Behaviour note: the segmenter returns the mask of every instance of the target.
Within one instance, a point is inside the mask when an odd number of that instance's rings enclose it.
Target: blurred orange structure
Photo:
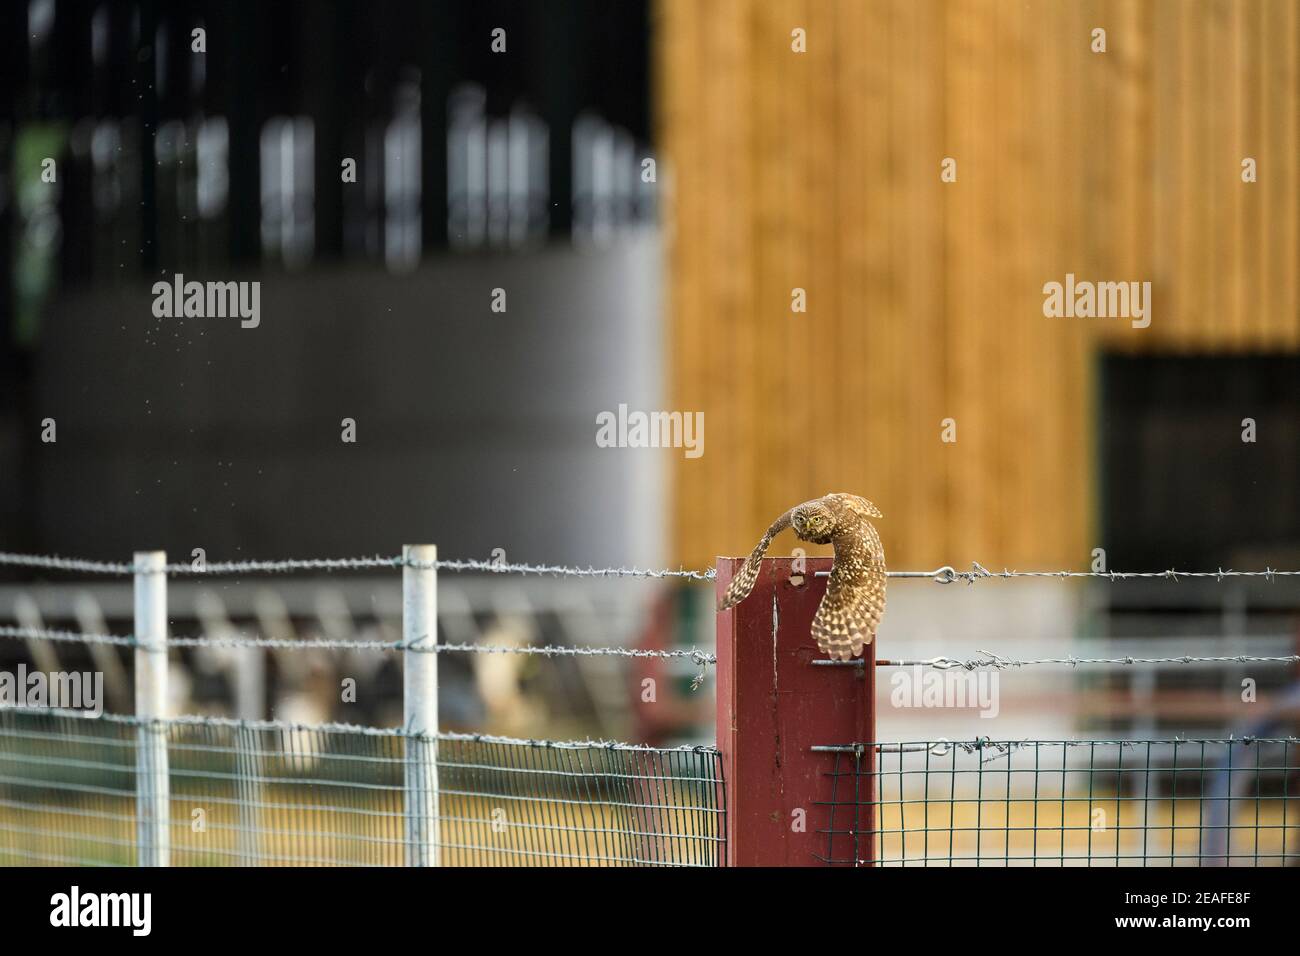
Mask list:
[[[671,408],[706,411],[709,453],[698,460],[674,459],[674,560],[696,567],[744,546],[789,503],[836,490],[869,495],[886,513],[880,529],[893,567],[927,567],[979,557],[1009,566],[1080,566],[1097,543],[1096,365],[1103,351],[1219,354],[1300,350],[1300,206],[1296,158],[1300,153],[1300,7],[1289,0],[1218,2],[845,0],[790,2],[660,0],[657,72],[670,265]],[[1110,319],[1045,318],[1043,286],[1067,276],[1152,282],[1153,320],[1147,329]],[[1246,160],[1254,160],[1257,182],[1242,181]],[[1105,30],[1106,52],[1094,52],[1098,29]],[[940,179],[947,158],[956,181]],[[940,440],[950,421],[957,441]]]

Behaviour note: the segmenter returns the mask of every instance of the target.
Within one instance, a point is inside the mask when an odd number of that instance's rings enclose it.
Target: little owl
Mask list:
[[[835,493],[796,506],[775,521],[746,560],[719,604],[719,612],[734,606],[747,598],[757,579],[762,558],[775,536],[791,525],[799,539],[818,544],[833,543],[834,560],[827,589],[810,628],[818,647],[832,659],[847,660],[861,654],[862,647],[872,641],[885,609],[886,567],[880,537],[868,518],[883,516],[871,502],[851,494]]]

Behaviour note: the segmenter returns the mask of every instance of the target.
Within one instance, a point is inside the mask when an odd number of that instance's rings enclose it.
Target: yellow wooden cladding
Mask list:
[[[874,499],[891,566],[915,568],[977,560],[993,567],[1084,567],[1095,542],[1095,373],[1101,350],[1217,353],[1300,349],[1300,203],[1296,186],[1300,155],[1300,5],[1292,0],[1075,2],[1071,0],[660,0],[656,11],[657,93],[669,259],[670,409],[706,412],[704,457],[673,460],[673,557],[691,566],[707,565],[717,553],[743,554],[783,508],[834,490]],[[1069,274],[1086,281],[1151,281],[1151,322],[1139,330],[1123,319],[1045,318],[1043,285]],[[957,160],[957,182],[940,182],[943,157]],[[807,290],[807,313],[791,312],[794,288]],[[1242,183],[1244,158],[1257,161],[1258,183]],[[1106,29],[1106,53],[1092,52],[1093,28]],[[956,420],[957,442],[940,441],[946,418]],[[790,49],[796,28],[806,31],[807,53]]]

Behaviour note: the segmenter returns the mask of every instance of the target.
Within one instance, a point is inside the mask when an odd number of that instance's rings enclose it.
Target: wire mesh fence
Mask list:
[[[138,861],[137,751],[143,733],[161,732],[166,739],[170,793],[166,831],[172,865],[400,865],[410,858],[403,773],[413,736],[402,731],[331,725],[312,727],[193,718],[147,721],[107,715],[97,719],[47,711],[0,709],[0,865],[132,865]],[[440,786],[437,840],[442,865],[717,865],[725,832],[718,755],[711,747],[660,749],[588,742],[559,743],[442,734],[438,736],[436,763]]]
[[[0,625],[0,637],[24,642],[34,661],[57,663],[46,644],[82,644],[100,652],[129,647],[135,657],[135,717],[0,706],[0,864],[231,865],[718,865],[729,861],[721,754],[714,747],[670,748],[437,733],[437,658],[444,653],[654,659],[699,669],[691,685],[697,688],[720,657],[697,649],[438,640],[437,570],[582,577],[716,580],[717,570],[586,568],[437,559],[433,546],[408,547],[400,556],[168,565],[162,552],[138,553],[131,564],[0,553],[0,565],[134,577],[134,634],[111,634],[102,623],[79,632],[47,629],[34,613],[17,626]],[[822,862],[834,865],[1255,865],[1296,863],[1294,738],[976,742],[952,745],[927,742],[812,747],[830,762],[830,800],[809,800],[821,813]],[[166,716],[168,649],[399,651],[404,669],[402,729]],[[227,625],[198,637],[168,635],[167,576],[398,569],[403,569],[401,641],[330,635],[309,639],[235,634]],[[1298,655],[1217,654],[1011,658],[981,650],[978,659],[811,661],[820,667],[924,666],[939,670],[1006,670],[1032,666],[1295,665]],[[972,584],[989,577],[1210,579],[1295,577],[1300,571],[1113,573],[987,571],[977,564],[971,570],[893,571],[890,576]],[[754,791],[729,762],[733,802]],[[733,831],[731,849],[761,838]],[[787,622],[785,633],[796,643],[808,632]],[[774,804],[764,816],[776,821],[788,808]],[[773,702],[755,698],[750,718]],[[865,733],[838,728],[830,740]]]
[[[718,865],[725,833],[718,753],[713,747],[663,749],[627,746],[531,745],[480,739],[447,739],[439,740],[444,852],[459,862],[495,865]]]
[[[961,744],[927,742],[825,746],[833,797],[819,804],[824,853],[817,858],[828,865],[943,866],[1244,866],[1300,864],[1300,788],[1297,738],[1228,739],[979,741]]]

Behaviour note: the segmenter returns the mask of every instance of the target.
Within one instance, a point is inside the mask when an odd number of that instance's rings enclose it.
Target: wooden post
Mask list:
[[[859,755],[812,749],[874,742],[874,644],[864,649],[865,664],[825,666],[814,663],[825,659],[810,637],[810,626],[828,582],[815,572],[830,570],[830,558],[808,558],[803,576],[793,576],[793,558],[766,558],[752,593],[743,603],[717,616],[717,745],[722,755],[726,805],[726,864],[734,866],[810,866],[871,861],[875,846],[876,752],[870,746]],[[716,593],[722,595],[744,559],[718,557]]]

